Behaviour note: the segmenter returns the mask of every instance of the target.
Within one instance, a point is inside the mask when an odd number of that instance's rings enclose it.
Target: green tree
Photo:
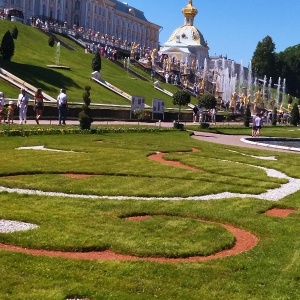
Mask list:
[[[178,120],[178,124],[180,119],[181,106],[185,106],[189,104],[191,100],[191,96],[188,92],[180,90],[179,90],[175,92],[173,96],[173,104],[175,105],[179,105]]]
[[[274,77],[275,67],[275,45],[273,42],[272,38],[270,36],[266,36],[262,41],[258,42],[257,46],[252,58],[252,67],[254,75],[258,77],[263,78],[266,74],[267,78],[272,77]]]
[[[99,51],[96,51],[96,52],[92,60],[92,69],[93,71],[97,71],[100,72],[101,68],[101,57]]]
[[[216,107],[217,103],[217,101],[214,95],[210,94],[204,94],[199,98],[199,102],[198,103],[199,107],[203,107],[207,109],[211,109]]]
[[[299,85],[300,87],[300,44],[292,47],[289,47],[282,52],[277,55],[276,67],[277,71],[277,77],[286,78],[287,91],[292,94],[299,96],[300,92]]]
[[[18,34],[18,30],[16,26],[14,26],[12,30],[11,35],[13,39],[17,40]]]
[[[291,124],[295,126],[297,126],[299,122],[299,109],[297,103],[294,103],[293,107],[291,111]]]
[[[15,47],[13,39],[11,34],[8,30],[4,35],[2,39],[0,50],[3,60],[8,60],[9,62],[14,54]]]
[[[288,104],[292,104],[293,100],[292,96],[290,95],[288,95]]]

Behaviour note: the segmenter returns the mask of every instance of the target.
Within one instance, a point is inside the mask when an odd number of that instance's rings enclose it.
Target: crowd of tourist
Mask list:
[[[0,92],[0,123],[4,122],[8,124],[13,124],[14,122],[15,113],[18,112],[19,120],[19,125],[27,124],[27,113],[30,99],[28,94],[25,88],[21,88],[17,100],[16,104],[10,99],[7,105],[5,102],[4,92]],[[58,121],[59,121],[58,125],[66,125],[66,121],[68,106],[66,91],[65,89],[61,89],[59,94],[57,97]],[[35,112],[35,120],[38,125],[43,114],[44,108],[44,96],[41,88],[38,88],[34,94],[33,105],[33,109]]]

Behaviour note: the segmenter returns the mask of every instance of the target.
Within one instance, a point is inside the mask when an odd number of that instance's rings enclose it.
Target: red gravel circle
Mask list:
[[[294,212],[296,211],[293,209],[285,209],[277,208],[273,208],[265,212],[266,215],[282,218],[284,218],[288,216]]]
[[[230,231],[235,237],[236,241],[233,247],[208,256],[197,256],[185,258],[175,258],[153,257],[139,257],[132,255],[120,254],[107,250],[99,252],[73,252],[53,251],[37,249],[29,249],[11,245],[0,244],[0,249],[28,254],[38,256],[56,257],[72,259],[93,260],[108,260],[131,261],[148,261],[165,263],[194,262],[203,261],[221,258],[236,255],[242,252],[248,251],[254,248],[257,244],[259,240],[255,235],[245,230],[226,224],[216,223]],[[142,220],[150,216],[138,216],[136,217],[127,218],[130,220]]]

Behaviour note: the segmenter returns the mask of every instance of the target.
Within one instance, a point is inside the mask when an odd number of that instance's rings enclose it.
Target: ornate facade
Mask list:
[[[184,25],[176,29],[160,51],[161,54],[166,54],[170,57],[178,61],[187,62],[187,64],[191,66],[191,65],[196,63],[198,68],[203,68],[204,66],[205,59],[208,60],[210,55],[208,53],[209,49],[207,43],[204,38],[200,31],[194,26],[194,18],[198,13],[197,9],[193,5],[192,0],[189,0],[188,5],[181,10],[183,14],[185,19]]]
[[[26,23],[30,24],[30,18],[33,16],[46,22],[46,20],[61,24],[66,23],[69,28],[72,28],[74,24],[87,30],[104,35],[112,36],[116,39],[120,39],[129,43],[134,42],[142,47],[149,47],[152,49],[158,49],[160,26],[150,22],[145,17],[143,12],[125,3],[115,0],[0,0],[0,8],[6,8],[10,7],[19,9],[23,11]]]

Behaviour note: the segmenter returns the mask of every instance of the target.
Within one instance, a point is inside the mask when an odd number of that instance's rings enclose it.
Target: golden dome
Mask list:
[[[189,0],[189,2],[187,6],[182,9],[182,11],[185,17],[195,17],[197,15],[198,11],[193,5],[192,0]]]

